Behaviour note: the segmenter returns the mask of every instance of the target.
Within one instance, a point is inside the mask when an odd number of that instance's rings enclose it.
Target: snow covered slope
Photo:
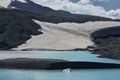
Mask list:
[[[0,0],[0,6],[5,8],[9,7],[8,6],[11,2],[11,0]]]
[[[9,4],[13,1],[16,1],[14,0],[0,0],[0,6],[6,8],[8,8]],[[26,0],[16,0],[21,2],[23,3],[26,3]]]
[[[42,28],[42,30],[43,34],[41,35],[31,36],[33,37],[26,42],[26,43],[21,45],[16,48],[12,49],[15,50],[19,50],[28,49],[28,50],[32,49],[32,50],[36,49],[53,50],[70,50],[74,49],[83,48],[83,49],[88,47],[89,46],[95,45],[94,44],[91,39],[91,37],[90,37],[92,33],[96,31],[101,29],[113,27],[118,26],[120,26],[120,22],[108,21],[107,22],[101,21],[91,22],[83,23],[79,24],[81,23],[61,23],[57,24],[45,22],[37,21],[35,19],[35,22],[39,24]],[[114,34],[117,31],[113,31]],[[106,35],[105,33],[104,35]]]

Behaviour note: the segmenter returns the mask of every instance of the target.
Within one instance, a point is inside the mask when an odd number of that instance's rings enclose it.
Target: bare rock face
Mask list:
[[[119,36],[115,37],[113,35],[113,37],[99,38],[94,39],[95,45],[98,47],[94,47],[94,50],[92,52],[95,54],[100,54],[100,57],[110,58],[115,59],[119,59],[120,61],[120,37]]]
[[[97,30],[97,31],[92,33],[91,38],[92,36],[93,42],[94,42],[96,46],[93,51],[93,53],[98,54],[100,54],[100,57],[103,57],[115,59],[120,59],[120,26],[115,26],[117,27],[113,27]]]
[[[18,11],[7,10],[1,9],[0,14],[0,48],[1,50],[5,50],[9,49],[13,47],[15,47],[23,43],[27,40],[31,38],[31,35],[35,35],[40,34],[42,33],[38,31],[41,27],[32,21],[32,19],[26,16],[28,14],[24,14]]]
[[[117,26],[113,27],[115,26],[107,28],[106,28],[98,30],[92,33],[91,36],[93,39],[98,38],[104,38],[112,36],[120,36],[120,26]]]

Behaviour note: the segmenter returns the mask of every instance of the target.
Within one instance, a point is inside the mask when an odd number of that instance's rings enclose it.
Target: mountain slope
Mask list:
[[[36,18],[42,21],[57,23],[62,22],[78,22],[78,23],[90,21],[112,21],[112,19],[102,17],[94,16],[85,15],[79,14],[72,14],[66,11],[60,10],[54,10],[48,7],[42,6],[33,2],[30,0],[5,0],[7,1],[2,1],[2,3],[0,3],[1,6],[3,2],[4,3],[4,5],[8,5],[6,7],[10,9],[12,8],[13,10],[14,8],[17,9],[28,11],[39,13],[38,14],[37,18],[36,16],[29,15],[31,14],[27,15],[30,17],[32,16],[32,20],[34,18]],[[47,18],[48,20],[45,19]],[[35,15],[37,15],[36,13]],[[50,16],[50,20],[49,18]]]
[[[30,0],[8,0],[2,1],[0,0],[0,6],[6,8],[18,9],[30,11],[35,12],[40,12],[38,13],[43,12],[52,12],[65,13],[69,13],[69,12],[61,10],[54,10],[48,7],[42,6],[39,4],[37,4]]]
[[[35,3],[30,0],[24,0],[25,2],[24,3],[20,1],[16,0],[12,1],[11,2],[8,6],[10,9],[12,7],[17,8],[23,10],[25,10],[37,12],[56,12],[56,11],[50,8],[39,5]]]
[[[15,47],[23,43],[27,40],[31,38],[31,35],[35,35],[40,34],[42,33],[37,30],[42,28],[34,22],[33,22],[31,18],[28,17],[24,14],[20,13],[16,11],[8,10],[0,9],[0,50],[5,50],[9,49],[13,47]]]
[[[38,31],[41,27],[32,20],[34,19],[40,21],[48,22],[53,23],[71,22],[80,23],[84,23],[90,21],[116,21],[109,18],[100,17],[96,16],[85,15],[77,14],[73,14],[63,11],[60,10],[58,11],[53,10],[47,7],[46,7],[36,4],[29,0],[7,0],[5,1],[7,2],[3,1],[5,5],[3,5],[9,8],[7,9],[1,8],[0,11],[0,43],[0,49],[3,50],[10,49],[18,46],[24,43],[29,39],[31,38],[31,35],[36,35],[41,33],[42,32]],[[15,9],[12,8],[15,7]],[[1,2],[0,4],[1,6]]]
[[[33,19],[46,22],[57,23],[68,22],[72,22],[81,23],[91,21],[112,21],[112,19],[100,17],[94,16],[85,15],[69,14],[65,13],[51,12],[47,12],[35,13],[27,11],[11,9],[0,9],[0,19],[1,17],[0,22],[0,49],[4,50],[6,49],[10,49],[24,43],[25,42],[32,37],[31,36],[31,35],[35,35],[41,33],[38,30],[40,29],[40,25],[39,25],[34,22],[33,23]]]

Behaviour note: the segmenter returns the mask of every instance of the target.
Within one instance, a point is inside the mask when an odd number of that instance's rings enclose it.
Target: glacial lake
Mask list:
[[[0,80],[120,80],[120,69],[83,69],[71,70],[71,72],[70,73],[66,73],[61,70],[27,70],[11,69],[0,69]],[[62,59],[72,61],[86,61],[97,62],[114,63],[119,63],[120,65],[120,60],[116,60],[103,58],[98,58],[99,55],[93,54],[87,51],[1,51],[0,54],[0,58],[1,60],[5,59],[16,58],[43,58],[58,59]]]

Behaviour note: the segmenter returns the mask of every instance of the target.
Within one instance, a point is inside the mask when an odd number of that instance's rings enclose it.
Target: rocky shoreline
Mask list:
[[[106,37],[108,38],[103,38],[95,39],[94,41],[97,46],[93,48],[92,52],[95,54],[100,54],[100,57],[109,58],[113,59],[117,59],[120,60],[120,37]]]
[[[27,49],[23,49],[20,51],[88,51],[88,48],[81,48],[69,49],[63,50],[51,49],[39,49],[33,48],[29,48]]]
[[[120,64],[107,63],[91,62],[74,61],[70,61],[55,59],[40,59],[24,58],[15,58],[17,59],[12,59],[0,60],[0,68],[4,68],[15,69],[45,69],[49,70],[62,69],[70,68],[73,69],[107,69],[112,68],[110,69],[115,68],[120,68]]]
[[[101,29],[96,31],[91,34],[92,40],[95,44],[97,46],[93,47],[92,53],[96,54],[100,54],[99,58],[100,57],[109,58],[113,59],[117,59],[120,60],[120,26],[115,26],[117,27],[113,27]]]

